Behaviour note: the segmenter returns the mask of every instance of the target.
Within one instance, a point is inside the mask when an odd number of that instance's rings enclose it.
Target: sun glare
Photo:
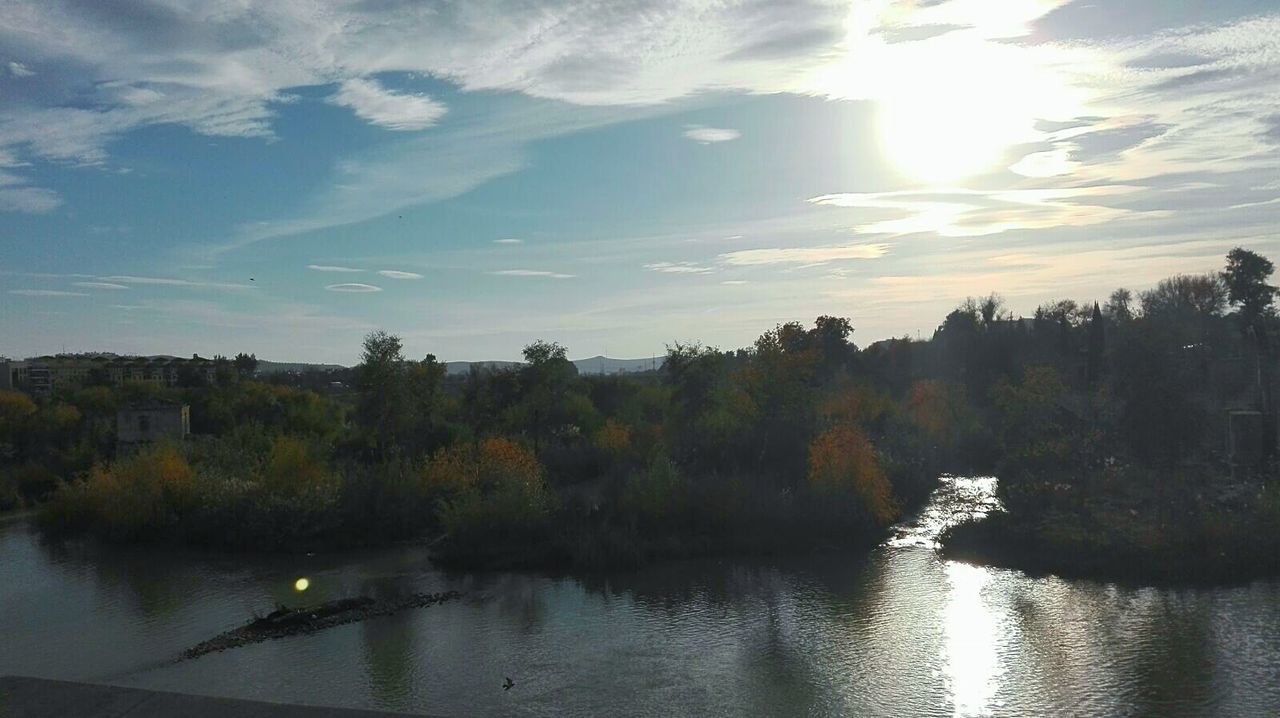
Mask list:
[[[893,50],[884,66],[887,76],[879,94],[879,130],[884,151],[897,168],[917,180],[934,183],[951,182],[997,168],[1011,145],[1033,139],[1033,117],[1027,103],[1025,70],[1007,66],[1010,57],[986,43],[937,42],[931,43],[911,43],[914,47]]]
[[[1020,144],[1043,142],[1046,136],[1035,128],[1036,119],[1074,118],[1082,112],[1083,95],[1070,87],[1062,70],[1070,56],[1063,49],[1037,50],[993,41],[973,32],[954,32],[924,40],[892,43],[873,33],[860,35],[844,58],[814,75],[811,83],[829,97],[872,100],[878,108],[878,137],[886,157],[895,168],[915,181],[933,184],[950,183],[1017,163],[1023,155],[1010,151]]]
[[[295,582],[294,587],[296,591],[301,592],[308,590],[310,584],[309,579],[304,577],[302,578],[298,578]]]

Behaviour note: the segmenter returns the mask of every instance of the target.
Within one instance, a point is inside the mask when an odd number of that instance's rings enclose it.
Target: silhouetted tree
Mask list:
[[[255,354],[238,353],[234,359],[233,364],[238,375],[242,378],[249,378],[255,375],[258,365],[258,361]]]

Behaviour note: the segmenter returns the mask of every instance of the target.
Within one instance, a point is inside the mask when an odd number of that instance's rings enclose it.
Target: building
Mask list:
[[[128,383],[145,383],[163,386],[176,386],[188,381],[215,383],[218,368],[214,361],[197,356],[187,359],[166,356],[130,357],[102,354],[98,355],[63,355],[39,357],[17,362],[0,363],[0,388],[19,389],[35,394],[49,394],[58,389],[74,388],[88,384],[107,384],[118,386]]]
[[[190,411],[188,405],[161,401],[139,402],[118,410],[116,419],[117,427],[117,443],[121,445],[138,445],[165,439],[179,441],[188,437],[190,433]]]

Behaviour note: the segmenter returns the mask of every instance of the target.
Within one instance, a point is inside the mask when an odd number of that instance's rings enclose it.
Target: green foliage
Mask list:
[[[890,340],[858,350],[849,320],[833,316],[776,325],[747,348],[729,352],[694,344],[672,344],[661,371],[627,376],[579,376],[563,346],[541,340],[524,348],[525,364],[501,369],[474,367],[467,377],[451,377],[433,355],[409,361],[398,337],[381,331],[366,336],[352,391],[327,376],[290,386],[242,378],[186,387],[92,386],[37,400],[0,391],[0,509],[39,500],[59,478],[66,481],[45,508],[46,524],[126,540],[180,541],[243,548],[362,544],[419,537],[431,540],[440,558],[473,565],[568,562],[597,566],[713,551],[799,549],[878,540],[888,523],[924,500],[941,470],[997,470],[1010,512],[1036,529],[1024,529],[1050,546],[1096,551],[1121,540],[1089,523],[1119,520],[1112,509],[1139,494],[1199,527],[1176,542],[1157,516],[1123,540],[1135,547],[1235,542],[1222,508],[1170,503],[1172,494],[1191,494],[1199,476],[1221,474],[1225,408],[1273,406],[1268,336],[1276,330],[1269,261],[1240,249],[1230,255],[1224,274],[1172,277],[1140,295],[1140,314],[1129,291],[1115,291],[1106,305],[1063,299],[1041,305],[1034,321],[1014,320],[999,295],[964,300],[930,341]],[[188,402],[197,436],[182,447],[155,448],[111,462],[114,409],[144,397]],[[1247,506],[1257,531],[1280,522],[1279,501]],[[1275,477],[1273,464],[1234,467],[1243,477]],[[1238,308],[1245,332],[1224,312],[1227,299]]]

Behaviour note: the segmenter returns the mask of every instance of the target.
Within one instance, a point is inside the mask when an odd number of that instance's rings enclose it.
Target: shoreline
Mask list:
[[[1130,587],[1185,588],[1208,588],[1242,586],[1260,580],[1280,577],[1280,554],[1262,549],[1249,553],[1221,550],[1227,546],[1214,547],[1208,551],[1180,551],[1175,547],[1145,551],[1129,546],[1100,542],[1087,551],[1078,546],[1052,546],[1039,534],[1005,513],[995,513],[981,520],[960,524],[948,530],[940,537],[938,553],[943,558],[981,566],[1018,570],[1030,577],[1054,576],[1069,580],[1087,580]]]

